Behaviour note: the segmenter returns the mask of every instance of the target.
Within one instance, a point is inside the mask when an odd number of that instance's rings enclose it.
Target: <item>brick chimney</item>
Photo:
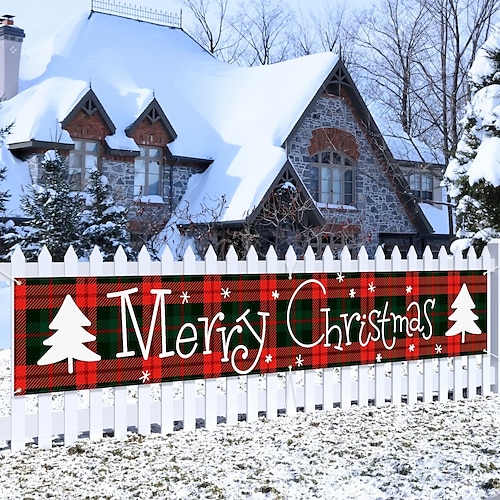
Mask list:
[[[9,99],[13,97],[18,93],[19,79],[19,71],[21,51],[21,47],[25,34],[23,30],[15,26],[13,20],[14,16],[10,15],[5,15],[0,18],[0,99]]]

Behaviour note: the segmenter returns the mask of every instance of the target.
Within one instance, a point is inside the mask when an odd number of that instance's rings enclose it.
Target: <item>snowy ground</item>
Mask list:
[[[163,437],[156,435],[146,438],[133,434],[123,441],[108,437],[95,444],[83,439],[71,447],[58,446],[50,450],[40,450],[32,444],[23,452],[0,452],[0,499],[72,498],[119,499],[137,498],[276,499],[472,499],[489,498],[500,492],[500,396],[458,402],[419,404],[412,406],[374,408],[368,407],[283,417],[273,421],[263,419],[253,424],[240,423],[234,426],[221,425],[214,431],[179,432]],[[7,412],[6,397],[10,388],[10,352],[4,349],[0,354],[0,414]]]

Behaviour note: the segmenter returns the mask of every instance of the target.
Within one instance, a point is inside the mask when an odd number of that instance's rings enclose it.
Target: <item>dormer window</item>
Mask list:
[[[134,197],[161,195],[161,177],[163,158],[162,148],[147,146],[140,146],[140,155],[135,158],[134,169]]]
[[[327,150],[317,153],[311,157],[312,166],[318,169],[319,188],[317,195],[317,199],[320,203],[340,205],[352,205],[354,201],[355,192],[355,161],[346,155],[333,150]]]
[[[70,151],[69,158],[69,178],[71,186],[75,190],[80,190],[84,188],[91,171],[99,167],[99,142],[97,141],[78,139],[74,140],[75,146],[74,150]]]

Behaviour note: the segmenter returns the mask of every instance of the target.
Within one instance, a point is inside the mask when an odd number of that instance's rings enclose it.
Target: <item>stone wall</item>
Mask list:
[[[330,141],[340,150],[348,154],[356,160],[355,194],[355,202],[352,207],[321,206],[324,216],[334,224],[360,224],[359,244],[364,244],[369,254],[373,254],[379,243],[378,233],[415,233],[415,229],[409,220],[395,192],[385,174],[379,161],[376,157],[365,132],[344,99],[338,97],[322,95],[287,144],[288,157],[309,190],[313,194],[318,192],[318,171],[310,162],[310,156],[320,147]],[[327,134],[325,129],[331,129]]]
[[[100,167],[101,172],[106,176],[113,187],[113,191],[116,201],[121,204],[130,205],[134,200],[134,157],[105,156],[101,158]],[[189,179],[195,174],[203,172],[207,167],[202,166],[198,167],[194,166],[170,165],[167,164],[163,166],[162,175],[162,195],[163,201],[168,208],[175,209],[186,190]],[[44,160],[44,153],[33,154],[23,160],[28,163],[33,184],[41,183],[43,172],[42,164]]]

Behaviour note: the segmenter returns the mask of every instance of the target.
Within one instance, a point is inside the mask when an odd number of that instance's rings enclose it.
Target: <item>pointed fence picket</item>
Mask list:
[[[330,410],[337,406],[341,407],[409,403],[424,401],[470,398],[498,391],[499,320],[500,280],[500,241],[491,241],[479,259],[472,249],[465,258],[461,253],[451,255],[441,248],[436,258],[427,248],[420,259],[412,247],[404,259],[396,246],[388,259],[380,247],[371,260],[363,247],[354,260],[346,247],[336,260],[329,248],[319,260],[309,248],[301,260],[289,249],[284,260],[279,260],[274,249],[270,247],[265,260],[260,260],[252,247],[244,260],[240,260],[232,247],[223,261],[219,261],[211,247],[202,262],[189,247],[182,261],[175,261],[170,251],[166,250],[160,261],[152,261],[146,249],[142,249],[136,262],[129,262],[122,248],[117,251],[113,262],[105,262],[96,248],[86,262],[81,262],[71,247],[62,263],[54,262],[46,248],[40,253],[38,262],[27,262],[19,248],[14,251],[10,264],[0,263],[0,274],[13,277],[90,276],[194,275],[226,274],[305,273],[329,273],[341,279],[343,274],[353,272],[484,270],[488,275],[488,330],[490,351],[481,355],[352,366],[275,373],[199,381],[191,380],[50,394],[10,397],[10,415],[0,416],[0,449],[22,450],[28,442],[35,441],[40,448],[50,448],[57,439],[69,446],[84,436],[96,441],[108,434],[123,438],[131,429],[145,436],[154,431],[166,434],[178,429],[193,430],[201,424],[212,430],[222,421],[232,425],[243,417],[250,423],[263,415],[274,420],[281,413],[292,415],[299,411]]]

